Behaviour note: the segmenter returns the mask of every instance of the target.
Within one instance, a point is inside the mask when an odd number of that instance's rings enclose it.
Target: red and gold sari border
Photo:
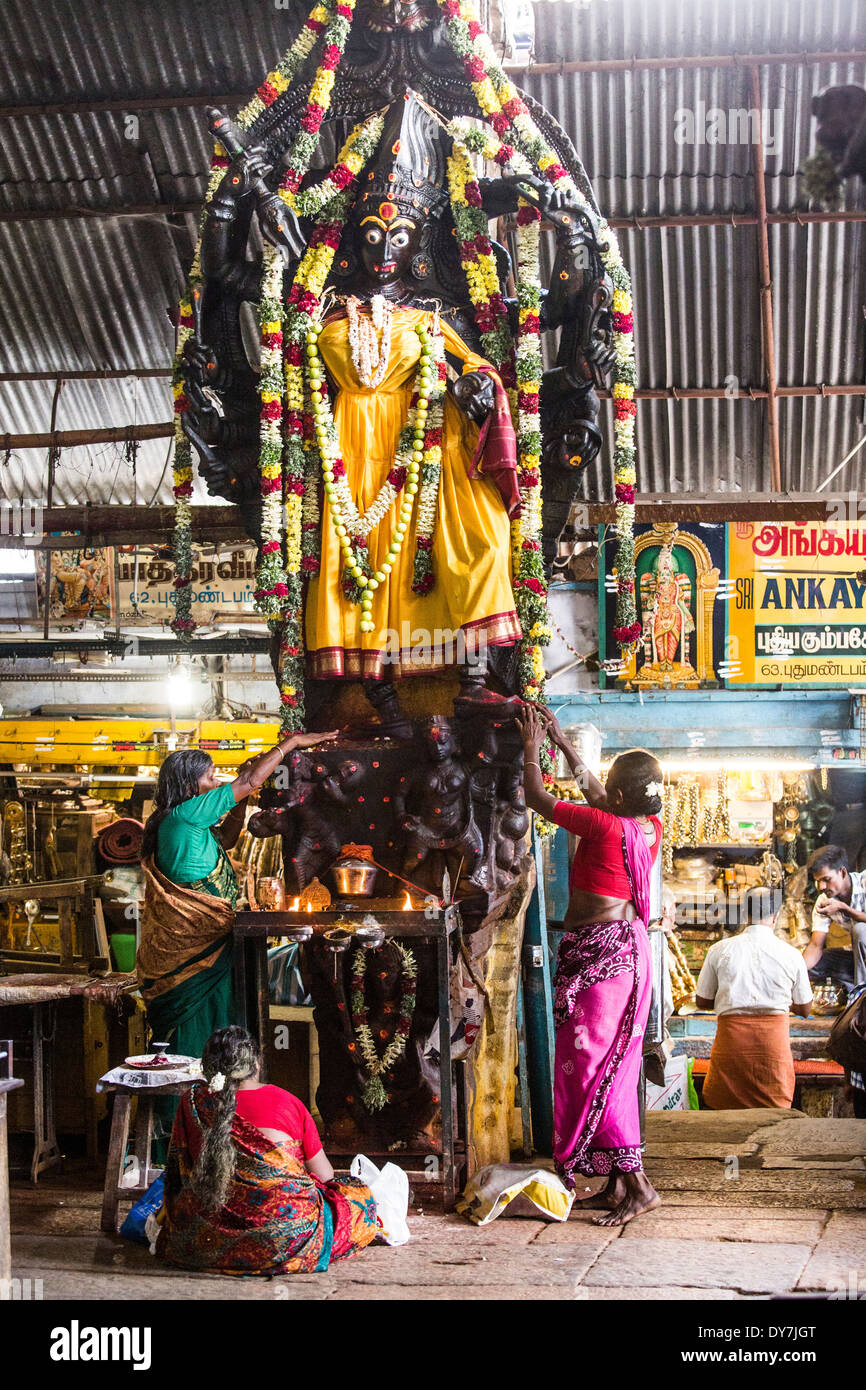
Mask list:
[[[477,659],[485,646],[511,645],[522,638],[516,611],[510,611],[465,623],[460,629],[431,632],[418,628],[411,631],[407,621],[393,646],[387,645],[380,649],[329,647],[308,651],[306,655],[306,672],[310,679],[400,679],[416,675],[434,674]]]

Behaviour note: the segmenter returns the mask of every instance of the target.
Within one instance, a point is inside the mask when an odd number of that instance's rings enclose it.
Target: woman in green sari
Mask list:
[[[142,859],[146,891],[136,968],[153,1038],[169,1043],[172,1053],[199,1057],[210,1034],[235,1022],[232,988],[232,925],[239,883],[226,851],[234,846],[243,828],[246,802],[294,749],[311,747],[335,737],[336,733],[291,735],[270,750],[242,765],[234,782],[219,784],[212,758],[198,749],[171,752],[160,769],[153,812],[145,825]]]

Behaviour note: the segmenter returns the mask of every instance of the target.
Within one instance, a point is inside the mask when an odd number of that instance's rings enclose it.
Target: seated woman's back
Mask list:
[[[246,1083],[239,1087],[237,1093],[237,1114],[276,1142],[292,1141],[302,1149],[305,1164],[322,1150],[322,1142],[310,1112],[296,1096],[274,1084]]]

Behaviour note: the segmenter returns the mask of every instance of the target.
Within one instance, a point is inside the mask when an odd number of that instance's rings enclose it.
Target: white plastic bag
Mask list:
[[[393,1246],[405,1244],[411,1238],[407,1221],[409,1198],[409,1185],[407,1173],[398,1166],[388,1161],[380,1171],[374,1163],[361,1153],[353,1158],[350,1168],[350,1174],[369,1187],[375,1200],[381,1230],[377,1239]]]
[[[689,1060],[687,1056],[679,1055],[667,1058],[664,1074],[664,1087],[646,1081],[646,1110],[651,1111],[678,1110],[689,1110],[693,1104],[691,1093]]]
[[[486,993],[473,976],[462,956],[459,955],[450,975],[449,996],[451,1027],[451,1061],[463,1060],[468,1057],[484,1022]],[[438,1066],[440,1057],[440,1037],[438,1019],[424,1047],[424,1057],[432,1066]]]

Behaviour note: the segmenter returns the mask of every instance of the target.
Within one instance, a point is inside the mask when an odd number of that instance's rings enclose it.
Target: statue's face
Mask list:
[[[380,212],[396,214],[388,216],[370,214],[362,218],[359,230],[360,258],[367,278],[376,285],[388,285],[404,277],[419,247],[423,225],[416,219],[400,213],[394,204],[383,204]]]
[[[435,761],[443,761],[454,753],[454,743],[450,727],[446,721],[430,723],[426,732],[426,740],[429,752]]]

